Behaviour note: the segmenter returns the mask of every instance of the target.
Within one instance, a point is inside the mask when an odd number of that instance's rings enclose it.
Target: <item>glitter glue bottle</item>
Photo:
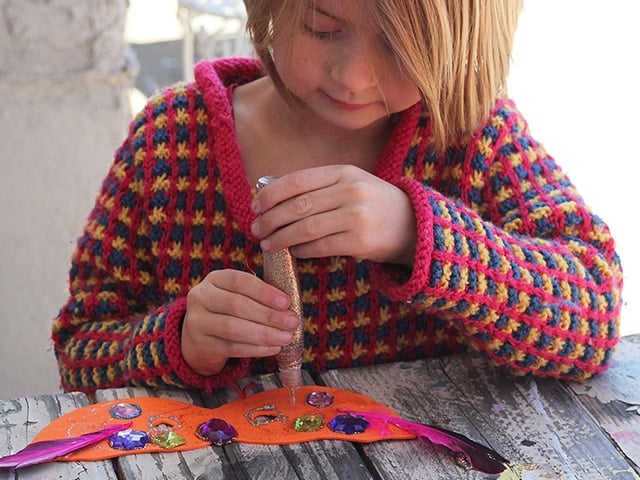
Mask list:
[[[295,259],[287,248],[274,252],[263,252],[263,262],[264,280],[280,289],[290,296],[290,309],[296,313],[300,319],[300,323],[294,333],[291,343],[283,347],[281,351],[276,357],[281,381],[284,387],[289,388],[291,403],[294,407],[296,403],[296,389],[302,385],[302,375],[301,371],[304,346],[303,341],[302,306],[299,286],[297,278]],[[274,176],[260,177],[256,186],[258,190],[279,177]]]

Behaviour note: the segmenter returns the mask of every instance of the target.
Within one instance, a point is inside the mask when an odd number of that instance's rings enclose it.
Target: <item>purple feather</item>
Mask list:
[[[407,420],[389,415],[367,412],[359,412],[343,410],[347,413],[362,416],[373,424],[375,422],[382,422],[383,428],[390,424],[419,437],[425,438],[434,444],[442,445],[452,451],[463,454],[473,468],[488,474],[497,474],[504,471],[509,461],[493,450],[468,438],[461,434],[444,429]]]
[[[117,424],[108,426],[101,430],[66,439],[47,440],[33,443],[28,445],[17,453],[0,458],[0,468],[10,468],[14,469],[46,462],[93,444],[110,436],[119,431],[129,428],[133,424],[130,422],[125,424]]]

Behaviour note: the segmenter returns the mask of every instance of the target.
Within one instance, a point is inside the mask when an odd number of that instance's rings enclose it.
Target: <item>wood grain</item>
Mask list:
[[[379,365],[373,368],[338,370],[320,376],[328,386],[359,391],[394,409],[405,418],[427,424],[432,424],[455,431],[492,448],[511,461],[511,468],[499,478],[618,479],[638,479],[632,463],[628,462],[602,432],[598,420],[563,381],[513,377],[488,366],[480,356],[462,355],[435,360]],[[380,477],[386,479],[416,478],[431,479],[486,478],[481,473],[466,471],[455,464],[452,454],[443,448],[417,442],[383,442],[365,446],[364,451]]]
[[[0,456],[13,454],[25,447],[35,436],[38,432],[54,419],[71,411],[89,404],[87,397],[80,393],[44,395],[26,398],[18,398],[10,400],[0,400]],[[74,480],[113,479],[117,478],[112,462],[108,461],[83,463],[77,462],[56,462],[22,468],[15,471],[0,468],[0,479],[44,479],[54,478]]]
[[[604,374],[588,382],[579,384],[573,382],[569,386],[589,412],[599,426],[611,439],[634,467],[636,471],[640,474],[640,354],[640,335],[622,337],[614,355],[611,366]]]

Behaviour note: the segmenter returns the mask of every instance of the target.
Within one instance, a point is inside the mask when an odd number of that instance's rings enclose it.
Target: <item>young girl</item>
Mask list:
[[[204,61],[195,68],[195,83],[174,85],[155,96],[132,123],[130,134],[117,153],[74,255],[70,275],[70,297],[54,322],[53,337],[64,389],[85,391],[125,385],[170,386],[210,390],[251,374],[274,371],[274,355],[290,341],[299,319],[288,309],[290,297],[262,280],[262,253],[289,247],[296,257],[302,298],[305,345],[304,365],[309,372],[450,354],[472,347],[511,372],[581,380],[606,369],[618,337],[622,272],[608,228],[587,206],[555,162],[531,136],[525,120],[503,92],[520,1],[494,0],[489,5],[471,0],[246,0],[248,28],[259,58]],[[253,186],[264,175],[281,177],[257,192]]]

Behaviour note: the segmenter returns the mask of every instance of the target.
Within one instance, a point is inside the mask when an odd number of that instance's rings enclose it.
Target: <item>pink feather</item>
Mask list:
[[[379,413],[350,411],[340,409],[346,413],[362,416],[372,424],[377,423],[384,428],[389,424],[420,437],[425,438],[434,444],[442,445],[452,451],[463,454],[472,467],[485,473],[496,474],[503,472],[509,461],[493,450],[468,438],[461,434],[444,429],[407,420],[401,418]]]
[[[129,428],[132,424],[132,422],[124,424],[117,424],[108,426],[101,430],[70,438],[41,441],[30,444],[17,453],[0,458],[0,468],[10,468],[14,469],[24,467],[49,461],[75,451],[109,437],[119,431]]]

